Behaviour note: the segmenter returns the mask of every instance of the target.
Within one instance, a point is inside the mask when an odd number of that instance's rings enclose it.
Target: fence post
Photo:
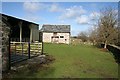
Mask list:
[[[30,60],[30,42],[28,42],[28,57]]]
[[[22,49],[22,57],[23,55],[23,43],[21,43]]]
[[[43,55],[43,40],[42,43],[42,52],[41,50],[42,54],[40,55]]]
[[[11,38],[9,34],[9,48],[8,46],[9,50],[9,54],[8,52],[9,59],[8,62],[9,60],[8,66],[9,64],[8,69],[11,70],[11,47],[10,38]]]
[[[16,54],[16,42],[15,44],[15,56]]]

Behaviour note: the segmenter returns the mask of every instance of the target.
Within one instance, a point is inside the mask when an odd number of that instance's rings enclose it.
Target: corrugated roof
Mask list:
[[[70,25],[43,25],[41,31],[46,32],[70,32]]]

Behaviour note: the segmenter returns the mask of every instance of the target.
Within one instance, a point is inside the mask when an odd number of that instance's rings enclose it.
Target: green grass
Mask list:
[[[55,59],[56,60],[52,63],[48,65],[45,66],[48,66],[43,69],[39,69],[33,74],[26,75],[21,73],[22,74],[18,76],[20,77],[21,76],[27,77],[31,77],[48,78],[117,78],[118,76],[118,65],[115,61],[114,58],[110,52],[105,52],[99,51],[101,50],[97,48],[89,45],[75,45],[57,44],[51,44],[45,43],[44,46],[44,52],[48,54],[53,56]]]
[[[74,45],[76,46],[72,45],[58,44],[45,44],[44,47],[44,51],[49,54],[54,56],[56,60],[55,61],[54,63],[49,66],[53,67],[55,69],[53,73],[49,73],[51,74],[44,76],[47,77],[74,77],[81,78],[86,77],[91,78],[89,77],[95,78],[93,77],[97,78],[102,77],[102,78],[111,77],[117,77],[118,73],[118,66],[110,52],[105,52],[99,51],[101,50],[92,46],[84,45]],[[39,77],[39,74],[38,75]]]

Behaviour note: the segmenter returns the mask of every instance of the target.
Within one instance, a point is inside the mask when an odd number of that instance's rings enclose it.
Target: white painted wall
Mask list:
[[[57,33],[57,37],[58,35],[59,37],[58,43],[64,43],[69,44],[70,42],[70,33]],[[51,42],[51,38],[53,35],[53,33],[51,33],[43,32],[43,42]],[[60,38],[60,36],[64,36],[64,38]],[[66,38],[66,42],[65,40]]]
[[[53,33],[49,33],[43,32],[43,42],[51,42],[51,36],[53,36]]]

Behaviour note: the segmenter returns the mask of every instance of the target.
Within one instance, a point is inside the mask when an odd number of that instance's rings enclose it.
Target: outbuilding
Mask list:
[[[70,30],[70,25],[43,25],[40,31],[41,34],[42,32],[42,36],[43,40],[42,38],[43,42],[54,43],[62,43],[69,44],[70,42],[70,33],[71,35]]]

